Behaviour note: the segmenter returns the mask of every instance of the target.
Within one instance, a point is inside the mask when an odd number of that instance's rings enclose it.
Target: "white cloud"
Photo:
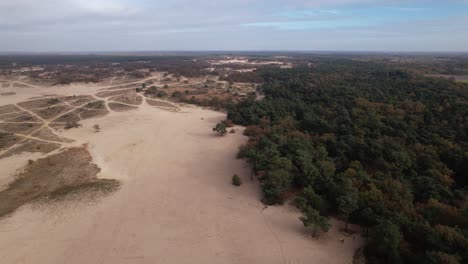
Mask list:
[[[320,31],[321,25],[331,21],[338,25],[344,21],[353,21],[353,17],[348,17],[340,9],[353,3],[365,6],[395,5],[405,3],[402,8],[415,8],[408,3],[420,4],[428,1],[420,0],[227,0],[222,1],[206,0],[80,0],[0,0],[0,51],[15,49],[29,50],[58,49],[62,50],[151,49],[212,49],[227,47],[247,48],[276,47],[311,49],[317,48],[314,43],[322,45],[340,38],[344,33],[339,34],[327,27],[329,32]],[[346,41],[337,41],[337,45],[346,45],[350,40],[369,48],[360,40],[379,35],[371,32],[393,32],[400,28],[390,27],[388,28],[360,28],[358,32],[366,32],[355,36],[350,35]],[[298,32],[291,33],[274,31],[274,27],[246,27],[241,25],[265,25],[272,22],[279,24],[291,23]],[[301,26],[300,20],[318,21],[312,24],[320,26]],[[468,0],[445,0],[446,4],[467,2]],[[434,25],[424,25],[419,31],[425,31]],[[319,38],[329,38],[324,41]],[[326,44],[325,48],[333,46]]]
[[[96,0],[72,0],[72,4],[76,5],[80,9],[86,12],[101,14],[110,15],[119,15],[134,14],[139,10],[135,6],[118,1],[106,0],[94,1]]]

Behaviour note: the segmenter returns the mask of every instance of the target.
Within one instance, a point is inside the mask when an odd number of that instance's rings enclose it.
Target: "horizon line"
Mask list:
[[[93,51],[19,51],[0,51],[0,55],[74,55],[99,55],[103,54],[114,55],[120,55],[127,54],[129,55],[157,53],[214,53],[218,54],[223,53],[303,53],[316,54],[323,53],[347,53],[366,54],[364,53],[373,54],[468,54],[468,51],[455,51],[433,50],[423,51],[425,50],[417,51],[393,50],[302,50],[298,49],[272,50],[265,49],[265,50],[260,49],[244,50],[210,50],[205,50],[123,50],[101,51],[97,50]]]

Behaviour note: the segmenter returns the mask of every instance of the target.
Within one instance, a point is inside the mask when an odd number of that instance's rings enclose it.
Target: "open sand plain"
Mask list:
[[[67,148],[86,145],[95,163],[100,169],[97,177],[103,179],[115,179],[121,182],[119,190],[97,200],[76,198],[48,203],[29,203],[20,207],[10,215],[0,218],[0,263],[24,264],[83,263],[117,264],[122,263],[257,263],[351,263],[354,252],[364,243],[359,236],[346,238],[343,244],[339,240],[342,236],[337,230],[344,225],[333,220],[334,228],[317,240],[306,234],[298,218],[299,213],[290,205],[265,207],[260,201],[261,192],[257,181],[251,181],[249,167],[244,161],[235,159],[238,147],[247,140],[242,134],[243,127],[236,127],[237,133],[221,137],[213,134],[211,127],[224,118],[225,114],[196,107],[156,107],[143,100],[140,104],[122,111],[113,111],[106,106],[107,114],[80,121],[81,127],[67,130],[59,129],[53,132],[59,137],[74,140],[63,142],[59,149],[54,150],[48,154],[23,152],[0,159],[0,188],[4,189],[28,161],[57,153]],[[14,88],[15,94],[0,97],[0,106],[25,101],[29,98],[53,94],[59,96],[82,95],[95,95],[103,88],[95,85],[72,84],[67,86]],[[243,179],[244,185],[235,188],[230,182],[233,174],[238,174]],[[98,123],[102,130],[97,134],[92,127]],[[13,88],[5,87],[0,92],[11,92]]]

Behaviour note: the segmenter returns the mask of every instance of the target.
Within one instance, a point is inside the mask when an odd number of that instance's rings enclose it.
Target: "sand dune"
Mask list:
[[[242,134],[243,128],[237,127],[237,133],[221,137],[214,135],[210,130],[218,121],[224,119],[224,114],[194,107],[183,107],[180,112],[167,111],[148,105],[145,101],[138,109],[127,112],[113,112],[105,116],[82,121],[83,127],[60,132],[61,136],[75,140],[70,146],[87,143],[95,162],[102,170],[97,177],[117,179],[123,183],[120,190],[96,202],[65,201],[47,205],[33,204],[23,206],[12,215],[0,220],[0,263],[113,263],[351,263],[354,250],[362,245],[361,238],[347,238],[343,245],[340,241],[336,226],[320,240],[315,240],[305,234],[297,211],[289,205],[264,208],[260,201],[260,190],[257,182],[249,180],[249,168],[244,161],[235,159],[238,146],[247,140]],[[22,159],[7,169],[0,168],[0,173],[10,174],[25,161],[25,156],[18,156]],[[234,173],[240,175],[245,183],[240,187],[231,186],[230,180]],[[70,90],[49,91],[73,94],[77,89],[73,86]],[[27,97],[21,94],[9,97],[19,101]],[[99,124],[103,131],[94,133],[93,124]],[[90,93],[97,88],[87,88]],[[2,177],[2,182],[6,182],[8,177]],[[33,92],[27,88],[29,97]],[[85,94],[85,88],[79,92]]]

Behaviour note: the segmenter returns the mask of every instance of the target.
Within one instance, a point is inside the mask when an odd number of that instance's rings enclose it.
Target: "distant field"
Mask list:
[[[468,75],[452,75],[434,74],[429,74],[424,76],[431,77],[440,77],[450,79],[452,78],[456,80],[455,81],[459,82],[463,82],[467,83],[468,81]]]

